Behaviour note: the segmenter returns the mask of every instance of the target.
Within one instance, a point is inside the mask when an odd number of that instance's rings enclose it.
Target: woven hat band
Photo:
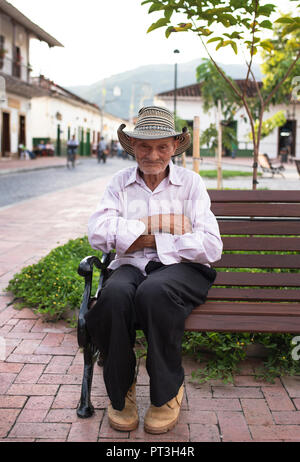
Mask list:
[[[136,126],[134,130],[134,131],[138,132],[145,131],[162,131],[170,133],[170,136],[174,135],[175,137],[176,131],[171,128],[163,126],[157,125],[148,125],[146,126]]]
[[[167,126],[174,130],[175,129],[173,115],[169,110],[159,107],[154,106],[150,107],[142,108],[139,112],[136,127],[137,128],[141,126],[150,124],[151,125]]]

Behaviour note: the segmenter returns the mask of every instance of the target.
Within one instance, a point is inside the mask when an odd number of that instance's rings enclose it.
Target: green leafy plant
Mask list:
[[[261,131],[261,138],[263,138],[267,136],[271,133],[272,133],[275,128],[283,126],[286,122],[286,118],[285,113],[284,111],[278,111],[277,113],[262,122]],[[259,127],[258,121],[256,121],[255,126],[256,133]],[[249,133],[248,136],[251,141],[252,138],[252,133]]]
[[[208,146],[209,149],[215,151],[217,150],[218,142],[218,132],[215,124],[211,123],[207,129],[203,131],[200,137],[200,144]],[[227,149],[231,151],[234,145],[237,146],[238,145],[235,129],[229,126],[223,126],[222,131],[222,145]]]
[[[70,240],[67,244],[57,247],[37,263],[23,268],[20,273],[16,274],[10,282],[6,290],[13,293],[16,299],[20,299],[22,302],[21,307],[25,305],[33,308],[39,313],[45,316],[46,319],[55,321],[62,318],[73,319],[75,311],[80,307],[84,286],[84,279],[78,275],[77,270],[79,264],[82,259],[88,255],[95,255],[100,258],[102,253],[91,248],[86,237],[74,240]],[[93,289],[95,291],[98,281],[99,273],[96,269],[94,272]]]

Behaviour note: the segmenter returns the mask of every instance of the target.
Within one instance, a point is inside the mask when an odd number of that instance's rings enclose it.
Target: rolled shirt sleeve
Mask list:
[[[88,236],[89,242],[92,248],[101,250],[106,253],[107,253],[114,249],[116,250],[117,254],[121,255],[125,254],[126,251],[138,237],[144,233],[145,229],[145,224],[141,221],[137,219],[127,219],[121,216],[121,207],[120,198],[112,183],[107,188],[96,212],[93,213],[88,222]]]
[[[165,264],[177,263],[183,260],[191,261],[204,264],[209,264],[221,259],[223,244],[220,236],[219,227],[216,219],[210,208],[211,202],[202,178],[194,174],[190,197],[184,214],[190,218],[192,225],[192,233],[188,233],[181,235],[174,235],[166,233],[156,234],[155,236],[158,256],[161,262]]]

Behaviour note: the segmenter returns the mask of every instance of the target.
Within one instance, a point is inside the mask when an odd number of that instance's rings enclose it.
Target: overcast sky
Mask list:
[[[141,0],[10,0],[10,3],[63,44],[64,48],[56,48],[49,49],[47,45],[35,40],[31,40],[31,62],[35,74],[42,73],[62,86],[81,85],[88,85],[115,74],[136,68],[141,65],[167,63],[173,64],[175,55],[178,63],[185,62],[206,56],[199,39],[192,32],[171,34],[170,38],[166,39],[162,28],[147,34],[148,27],[159,17],[154,13],[148,15],[148,5],[141,6]],[[241,57],[237,57],[227,46],[214,55],[219,62],[233,63],[241,62]],[[263,3],[273,3],[279,5],[283,12],[287,11],[287,0],[269,0]],[[180,54],[173,55],[174,49],[180,49]]]

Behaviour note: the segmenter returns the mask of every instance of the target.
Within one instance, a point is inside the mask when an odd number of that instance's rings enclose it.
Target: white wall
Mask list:
[[[28,149],[32,149],[31,122],[30,98],[29,99],[12,94],[8,93],[7,96],[7,101],[0,106],[0,145],[1,147],[2,125],[1,127],[2,119],[2,112],[8,112],[10,115],[10,135],[11,153],[16,154],[18,151],[19,129],[19,116],[23,114],[26,118],[26,146]],[[12,107],[16,104],[10,104],[13,102],[18,102],[20,108]]]
[[[202,101],[200,97],[190,98],[189,97],[183,98],[177,97],[177,113],[180,118],[189,121],[194,119],[194,116],[200,116],[200,135],[212,123],[216,123],[216,110],[212,109],[208,113],[204,113]],[[237,134],[239,146],[240,149],[252,149],[253,145],[248,136],[251,130],[250,124],[245,109],[241,108],[236,114],[234,119],[237,120]],[[278,153],[278,128],[275,128],[271,134],[261,140],[260,147],[260,153],[268,153],[270,158],[276,158]],[[295,117],[297,121],[296,142],[296,157],[300,159],[300,104],[295,104]],[[165,107],[173,113],[174,107],[174,102],[173,97],[155,97],[154,104],[160,106]],[[286,106],[288,105],[281,105],[271,106],[269,110],[265,112],[263,120],[268,119],[280,110],[287,112],[288,107],[291,114],[292,112],[292,105]],[[245,116],[247,118],[247,122],[243,121]]]
[[[101,127],[101,116],[99,112],[95,110],[81,107],[66,101],[59,98],[51,97],[45,96],[47,97],[35,97],[31,99],[32,109],[32,137],[49,137],[52,139],[56,139],[57,135],[57,127],[59,123],[62,133],[62,139],[67,140],[68,134],[68,126],[71,130],[71,135],[75,134],[77,138],[81,127],[91,130],[100,131]],[[58,112],[62,116],[62,120],[58,120],[57,116]],[[91,134],[91,142],[92,140],[92,132]]]
[[[57,136],[57,129],[58,123],[63,132],[61,136],[62,140],[67,140],[69,126],[71,130],[71,135],[75,134],[76,138],[79,139],[79,129],[84,128],[85,133],[88,128],[91,132],[90,139],[92,144],[93,138],[93,131],[100,132],[107,142],[117,139],[117,129],[122,123],[126,123],[123,120],[106,113],[102,116],[101,112],[89,106],[84,106],[72,100],[68,101],[60,98],[45,96],[47,97],[36,97],[31,99],[32,109],[32,138],[47,137],[55,140]],[[62,115],[62,120],[58,120],[56,116],[57,112]]]

